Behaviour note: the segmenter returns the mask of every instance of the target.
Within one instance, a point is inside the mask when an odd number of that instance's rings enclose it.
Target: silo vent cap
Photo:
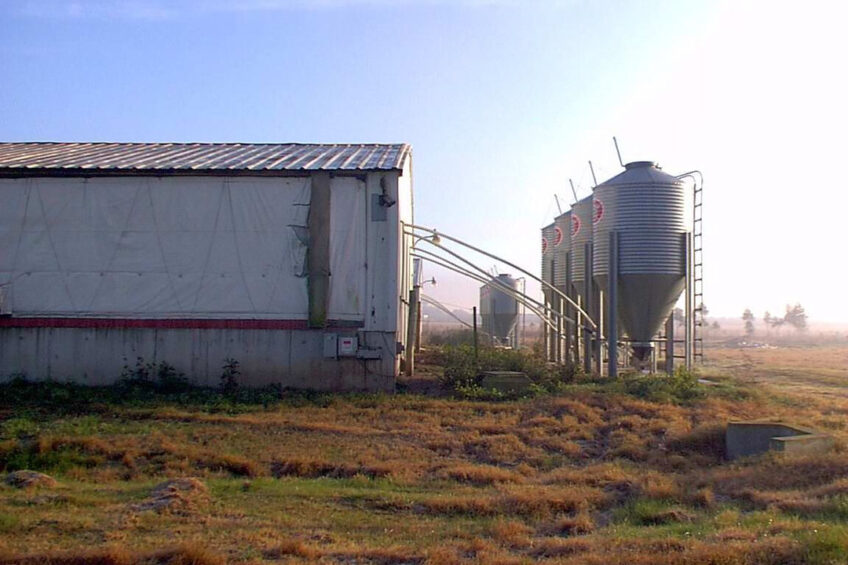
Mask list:
[[[628,170],[639,168],[650,167],[659,168],[656,162],[650,161],[636,161],[625,164],[625,169]]]

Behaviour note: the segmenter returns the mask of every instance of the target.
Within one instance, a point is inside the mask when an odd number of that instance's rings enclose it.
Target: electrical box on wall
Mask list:
[[[10,302],[7,297],[6,290],[4,286],[0,286],[0,315],[11,315],[11,306]]]
[[[333,333],[324,333],[323,354],[324,358],[337,358],[338,354],[338,338],[337,334]]]
[[[358,348],[358,339],[354,336],[341,336],[338,340],[338,356],[355,356]]]

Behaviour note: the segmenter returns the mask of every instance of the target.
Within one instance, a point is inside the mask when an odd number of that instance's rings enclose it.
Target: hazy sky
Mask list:
[[[600,181],[620,171],[610,137],[618,136],[625,160],[654,159],[672,174],[698,168],[705,173],[705,300],[713,314],[739,316],[745,307],[781,313],[785,303],[801,301],[814,321],[848,321],[848,301],[844,299],[848,265],[843,247],[848,197],[839,169],[846,151],[848,35],[842,30],[848,11],[837,2],[559,1],[322,0],[317,2],[274,0],[137,0],[133,1],[1,0],[0,11],[0,140],[109,141],[404,142],[413,144],[416,219],[484,247],[539,272],[539,229],[555,215],[554,193],[570,204],[569,176],[578,183],[581,198],[592,190],[587,160],[594,160]],[[427,292],[448,303],[470,307],[476,300],[478,285],[435,272],[440,284]]]

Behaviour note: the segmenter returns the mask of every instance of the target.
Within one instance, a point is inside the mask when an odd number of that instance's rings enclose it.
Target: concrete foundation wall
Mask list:
[[[771,450],[795,454],[824,452],[832,447],[834,441],[830,437],[819,433],[814,430],[781,422],[765,421],[756,421],[752,422],[729,422],[726,432],[726,457],[732,460],[737,458],[761,454]]]
[[[120,378],[124,365],[134,367],[139,356],[146,362],[166,362],[185,374],[195,385],[218,386],[225,358],[234,358],[240,363],[241,385],[258,387],[273,384],[295,388],[335,391],[393,391],[395,379],[395,334],[388,332],[358,332],[361,344],[379,348],[383,359],[324,358],[324,334],[357,335],[356,330],[335,332],[317,330],[98,328],[0,328],[0,380],[17,373],[34,380],[72,381],[93,385],[111,384]]]

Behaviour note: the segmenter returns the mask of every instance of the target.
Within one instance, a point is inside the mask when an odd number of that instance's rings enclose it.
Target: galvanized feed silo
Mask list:
[[[571,248],[571,222],[572,212],[568,211],[555,218],[554,239],[553,245],[554,251],[554,264],[553,283],[557,289],[564,293],[567,293],[566,283],[569,255]]]
[[[592,244],[593,239],[592,222],[592,212],[593,196],[590,195],[572,205],[571,216],[571,268],[572,282],[575,294],[584,295],[585,291],[584,284],[586,280],[586,270],[585,266],[586,256],[586,244]]]
[[[542,280],[550,284],[554,284],[555,257],[554,252],[554,244],[556,223],[553,223],[541,229],[542,234],[541,247],[541,270]],[[551,292],[546,287],[543,290],[546,302],[550,302],[551,298]]]
[[[593,214],[593,275],[601,291],[608,292],[610,232],[618,232],[619,259],[618,266],[618,321],[632,342],[635,356],[643,360],[651,351],[651,340],[668,317],[685,285],[685,234],[687,230],[686,191],[682,181],[664,172],[651,161],[640,161],[626,164],[624,172],[600,184],[594,189]]]

